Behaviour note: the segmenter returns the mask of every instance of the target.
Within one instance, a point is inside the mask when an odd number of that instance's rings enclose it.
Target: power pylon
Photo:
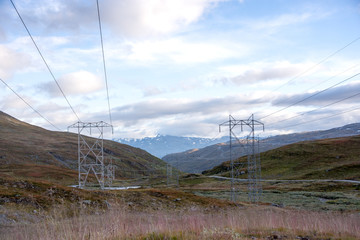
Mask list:
[[[167,185],[169,186],[171,184],[172,174],[172,166],[169,164],[167,164],[166,172],[167,176]]]
[[[172,185],[179,186],[179,172],[175,170],[176,171],[172,171],[176,168],[173,168],[168,162],[167,164],[167,184],[168,186]]]
[[[74,124],[69,126],[68,128],[78,128],[78,172],[79,188],[84,188],[87,182],[89,174],[94,174],[99,184],[101,189],[104,189],[105,185],[111,185],[112,181],[114,177],[114,168],[112,164],[111,157],[109,162],[105,162],[104,153],[103,140],[104,128],[112,127],[113,126],[102,121],[100,122],[78,122]],[[90,133],[96,132],[98,138],[86,138],[82,133],[84,129],[88,129]]]
[[[230,115],[229,116],[229,120],[219,125],[219,131],[221,131],[221,127],[225,126],[229,126],[229,145],[230,149],[229,153],[231,173],[230,196],[230,200],[236,202],[240,190],[239,187],[239,177],[245,173],[245,168],[247,164],[248,184],[248,194],[250,202],[257,202],[259,201],[262,190],[260,179],[261,179],[261,169],[258,140],[255,137],[255,126],[261,126],[264,132],[264,124],[254,119],[253,113],[247,120],[237,120]],[[244,146],[244,155],[247,155],[247,162],[235,161],[233,155],[233,144],[238,144]],[[237,126],[241,126],[241,132],[243,132],[245,126],[249,127],[250,131],[246,138],[242,140],[236,135],[235,129]]]

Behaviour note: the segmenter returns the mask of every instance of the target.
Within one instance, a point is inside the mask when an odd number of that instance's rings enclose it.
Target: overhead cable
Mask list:
[[[112,118],[111,111],[109,94],[108,85],[107,74],[105,57],[104,50],[103,38],[101,22],[100,11],[99,4],[98,0],[96,0],[97,6],[98,20],[99,26],[99,30],[101,42],[102,54],[103,61],[104,77],[105,79],[107,96],[108,108],[110,123],[112,126]]]
[[[308,111],[298,114],[292,117],[288,118],[278,121],[276,122],[278,123],[290,120],[291,119],[311,113],[327,107],[334,105],[347,100],[357,96],[360,96],[360,92],[359,92],[355,94],[342,99],[336,101],[318,108]]]
[[[60,131],[61,130],[52,123],[38,111],[33,107],[23,98],[13,89],[2,79],[0,77],[0,81],[9,89],[20,99],[29,107],[42,118],[46,121],[52,126],[56,129]]]
[[[61,88],[53,73],[50,68],[48,64],[40,50],[33,37],[20,14],[12,0],[10,0],[11,3],[20,19],[28,34],[36,48],[41,57],[49,72],[56,84],[66,101],[74,114],[77,117],[78,121],[81,121],[65,94]]]
[[[307,100],[320,94],[337,86],[347,81],[352,79],[357,76],[360,75],[360,73],[358,73],[354,75],[331,86],[327,88],[313,94],[307,97],[289,105],[285,107],[267,115],[259,119],[259,120],[264,119],[275,114],[291,107]]]
[[[296,124],[283,127],[281,128],[288,128],[301,125],[317,121],[330,118],[336,116],[340,115],[360,109],[360,107],[357,107],[353,109],[349,109],[345,111],[328,116],[320,118],[317,119],[304,122],[303,122]],[[359,96],[360,94],[360,93],[358,94]]]
[[[329,55],[323,59],[306,70],[297,75],[284,84],[278,87],[272,91],[270,93],[274,92],[278,90],[293,81],[307,73],[323,63],[346,48],[351,45],[360,40],[360,36],[359,36],[347,44]]]

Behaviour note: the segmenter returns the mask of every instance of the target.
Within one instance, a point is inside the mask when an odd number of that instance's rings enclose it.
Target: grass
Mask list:
[[[27,164],[26,164],[4,164],[0,166],[0,176],[6,177],[10,177],[14,179],[21,180],[43,180],[54,183],[65,185],[72,185],[77,183],[78,173],[77,171],[56,166],[52,165]],[[89,177],[92,178],[92,176]]]
[[[293,239],[304,237],[311,239],[360,239],[360,216],[356,214],[349,214],[334,212],[329,213],[288,210],[282,210],[266,207],[257,207],[252,209],[244,209],[240,208],[216,212],[199,210],[175,212],[171,211],[128,211],[116,208],[99,215],[84,215],[68,219],[61,218],[61,212],[55,217],[48,218],[40,223],[14,226],[1,234],[1,239],[107,239],[111,240],[124,239],[222,239],[278,239],[282,238]]]
[[[346,137],[302,142],[281,147],[276,149],[261,153],[262,178],[266,179],[347,179],[360,180],[360,162],[359,158],[360,150],[360,136]],[[203,173],[207,175],[216,175],[229,176],[230,162],[228,161]],[[246,157],[242,157],[237,160],[241,162],[247,162]],[[243,174],[241,178],[247,178],[247,174]]]
[[[123,191],[95,191],[75,189],[57,185],[48,182],[35,180],[14,180],[9,177],[3,178],[0,187],[2,199],[9,198],[11,201],[0,204],[0,239],[107,239],[111,240],[124,239],[257,239],[293,239],[304,237],[311,239],[360,239],[359,196],[355,186],[343,183],[334,183],[333,191],[324,191],[325,183],[295,183],[287,184],[283,182],[264,184],[263,203],[256,206],[246,203],[248,197],[244,191],[240,198],[240,203],[236,204],[227,201],[229,196],[228,181],[221,181],[195,175],[180,180],[180,187],[189,192],[173,189],[138,189]],[[7,222],[1,224],[3,216],[7,217]],[[246,191],[246,183],[241,188]]]
[[[328,182],[267,182],[263,184],[264,193],[262,203],[255,205],[248,203],[245,184],[239,185],[242,191],[239,197],[240,202],[235,203],[229,202],[229,181],[214,179],[195,174],[183,175],[180,179],[180,184],[172,189],[166,187],[165,163],[144,151],[106,140],[106,151],[112,155],[115,164],[118,168],[114,185],[119,186],[140,185],[144,188],[121,191],[111,191],[85,190],[67,187],[77,182],[76,160],[77,138],[75,134],[52,132],[11,119],[4,118],[0,113],[0,163],[0,239],[150,239],[294,239],[303,237],[309,239],[360,239],[360,203],[359,184]],[[263,156],[263,173],[267,178],[276,177],[282,179],[341,178],[359,179],[359,168],[358,151],[360,144],[360,137],[354,137],[302,143],[288,146],[268,152]],[[212,170],[219,174],[227,174],[228,162]],[[156,169],[156,174],[148,172],[149,169]],[[136,170],[130,173],[127,169]]]
[[[263,192],[261,202],[265,204],[272,204],[277,206],[307,210],[315,210],[348,211],[360,211],[360,199],[359,184],[340,182],[294,182],[278,181],[276,182],[262,182]],[[230,199],[230,181],[218,179],[202,177],[198,179],[187,180],[180,180],[180,187],[185,191],[193,193],[200,196],[222,199]],[[235,185],[239,191],[237,199],[241,202],[248,202],[248,187],[246,182],[243,182]]]
[[[33,166],[35,165],[43,165],[50,166],[55,166],[62,169],[67,173],[71,170],[77,171],[78,153],[78,138],[77,134],[65,132],[61,132],[49,131],[39,127],[22,122],[0,111],[0,166],[9,165],[18,169],[20,165],[33,165],[27,172],[23,171],[30,177],[40,179],[43,175],[45,181],[49,177],[37,171],[42,168]],[[116,169],[116,177],[122,177],[124,170],[133,170],[140,171],[143,176],[146,176],[148,170],[156,170],[166,175],[166,163],[141,149],[122,144],[112,141],[104,140],[104,146],[107,157],[111,156]],[[89,137],[84,137],[91,146],[95,139]],[[58,171],[58,175],[61,175],[61,171]],[[1,167],[0,172],[5,170]],[[68,176],[63,177],[68,179]],[[17,168],[14,164],[18,165]]]
[[[264,190],[261,199],[261,203],[274,205],[283,208],[303,209],[315,211],[319,210],[326,211],[360,211],[360,203],[359,198],[352,195],[339,192],[328,193],[320,192],[307,192],[303,191],[295,192],[297,191],[288,192],[274,191],[270,191]],[[230,195],[230,191],[228,190],[209,191],[203,190],[193,190],[191,192],[200,196],[209,197],[213,197],[221,199],[229,199]],[[237,195],[237,201],[244,202],[248,201],[248,196],[247,192],[239,192]]]

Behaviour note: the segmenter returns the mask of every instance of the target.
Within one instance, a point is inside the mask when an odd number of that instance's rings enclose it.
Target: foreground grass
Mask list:
[[[252,239],[256,238],[263,239],[337,239],[360,239],[360,215],[356,213],[322,212],[314,212],[279,209],[259,206],[252,208],[238,208],[234,210],[214,211],[195,210],[191,211],[132,211],[116,208],[99,215],[82,215],[68,219],[62,219],[61,213],[36,224],[15,225],[2,233],[0,239],[107,239],[111,240],[122,239]]]

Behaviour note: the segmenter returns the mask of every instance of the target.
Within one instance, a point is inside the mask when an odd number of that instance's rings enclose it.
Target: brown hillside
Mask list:
[[[78,143],[77,134],[65,132],[61,132],[49,131],[44,129],[18,120],[0,111],[0,163],[9,170],[10,164],[15,164],[19,165],[28,164],[28,166],[41,165],[46,165],[55,166],[59,168],[77,171],[77,153]],[[146,174],[147,170],[153,169],[161,171],[165,169],[165,163],[161,160],[140,149],[132,147],[112,141],[105,140],[104,143],[105,152],[110,153],[113,158],[114,163],[117,167],[116,176],[121,176],[125,170],[139,170]],[[68,174],[67,171],[60,171],[56,170],[60,173]],[[35,172],[39,170],[28,168]],[[93,138],[86,138],[91,142]]]
[[[360,180],[360,135],[350,137],[336,138],[302,142],[285,146],[262,153],[261,156],[262,178],[266,179],[345,179]],[[208,171],[204,171],[203,174],[210,175],[219,174],[223,176],[229,176],[230,162],[228,161],[219,165]],[[246,157],[241,157],[238,161],[246,162]],[[248,177],[244,173],[243,178]]]

